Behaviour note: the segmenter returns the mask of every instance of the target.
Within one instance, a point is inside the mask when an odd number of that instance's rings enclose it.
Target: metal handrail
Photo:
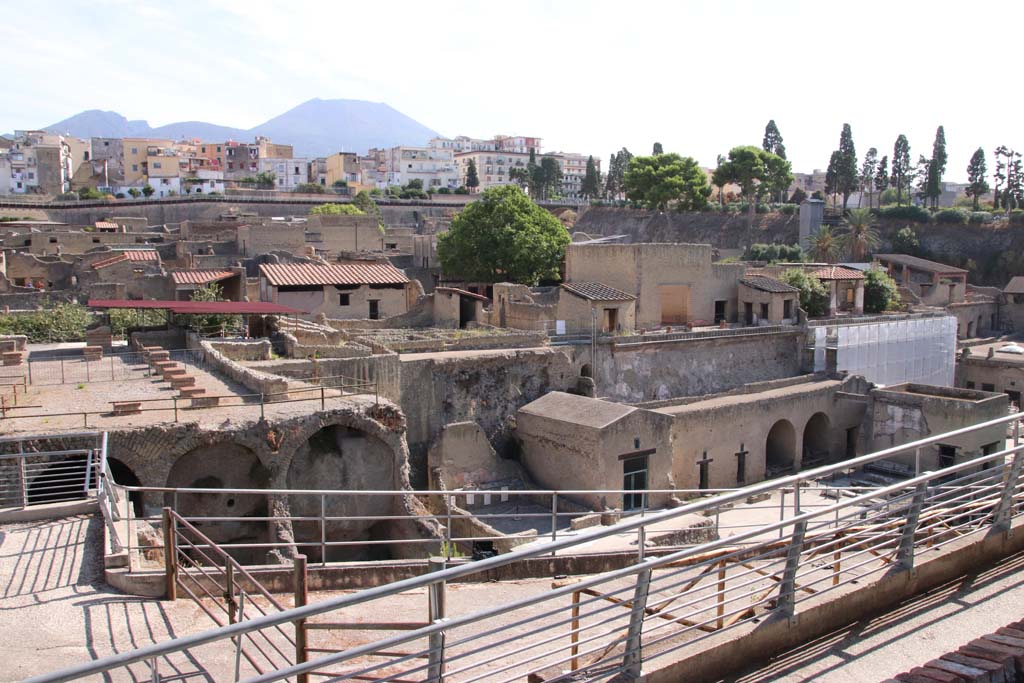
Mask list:
[[[493,557],[288,610],[276,615],[262,617],[152,645],[30,679],[28,683],[54,683],[71,680],[252,632],[368,602],[372,600],[488,571],[523,560],[538,557],[660,522],[725,506],[753,495],[792,488],[799,490],[800,482],[856,467],[947,440],[952,437],[1010,423],[1015,423],[1015,446],[938,471],[921,474],[918,466],[914,478],[854,497],[840,500],[830,506],[757,527],[749,531],[650,559],[533,597],[454,619],[440,621],[429,626],[273,672],[249,681],[272,681],[310,671],[322,666],[448,630],[498,614],[555,598],[577,590],[627,576],[648,574],[652,569],[707,551],[721,548],[789,527],[805,530],[808,521],[829,516],[851,506],[872,502],[890,493],[903,492],[920,485],[1014,454],[1014,467],[1018,472],[1024,446],[1019,445],[1019,422],[1024,413],[1018,413],[861,456],[838,464],[821,467],[670,509],[623,521],[611,526],[582,532],[577,535],[530,548],[523,548]]]

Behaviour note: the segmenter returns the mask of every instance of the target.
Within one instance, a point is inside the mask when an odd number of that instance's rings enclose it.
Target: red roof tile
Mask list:
[[[405,284],[410,280],[399,270],[390,264],[373,262],[325,265],[299,264],[262,264],[260,268],[261,274],[274,286],[287,286],[387,284]]]
[[[170,274],[175,284],[182,285],[188,284],[201,285],[219,281],[233,276],[235,273],[231,271],[217,270],[188,270],[184,271],[175,271]]]
[[[857,270],[841,266],[829,266],[811,271],[809,274],[821,280],[863,280],[864,276],[862,272]]]

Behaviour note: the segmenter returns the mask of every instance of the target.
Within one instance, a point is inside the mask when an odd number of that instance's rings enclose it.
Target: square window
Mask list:
[[[339,296],[339,306],[350,306],[350,294],[346,293],[340,293]]]

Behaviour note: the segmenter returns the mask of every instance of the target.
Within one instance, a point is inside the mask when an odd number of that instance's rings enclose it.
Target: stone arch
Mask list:
[[[377,435],[355,426],[337,423],[323,426],[296,449],[287,472],[287,489],[338,490],[400,490],[406,488],[402,469],[396,460],[393,447]],[[293,523],[292,528],[298,551],[307,555],[311,561],[343,561],[389,559],[390,554],[386,544],[372,544],[326,547],[326,559],[321,556],[319,521],[299,521]],[[394,515],[402,502],[400,496],[326,496],[324,507],[328,517],[369,517]],[[391,521],[363,520],[334,520],[326,523],[325,534],[327,542],[384,540],[394,537]],[[289,496],[289,508],[293,516],[302,517],[320,515],[320,497],[315,495]]]
[[[794,427],[790,421],[785,419],[780,419],[771,428],[766,439],[766,468],[767,476],[770,477],[785,473],[791,472],[795,464],[796,446],[796,433]]]
[[[268,487],[270,475],[255,453],[244,446],[230,441],[196,447],[179,457],[171,467],[166,486],[176,488],[239,489],[259,489]],[[183,517],[230,517],[234,518],[267,517],[269,508],[267,496],[258,494],[214,493],[177,493],[177,510]],[[269,524],[264,520],[242,521],[195,523],[197,527],[217,543],[265,543],[269,541]],[[241,562],[257,563],[265,560],[268,551],[259,549],[232,549],[232,555]],[[173,505],[175,496],[167,493],[164,505]]]
[[[581,367],[580,372],[580,376],[589,378],[593,378],[593,371],[592,367],[590,363],[584,363]]]
[[[803,441],[801,465],[803,467],[822,464],[829,459],[831,450],[831,420],[824,412],[817,412],[810,417],[803,430]]]
[[[108,457],[107,460],[108,467],[113,478],[114,483],[127,486],[142,486],[141,481],[132,469],[119,459],[112,457]],[[140,517],[144,516],[144,502],[143,493],[139,491],[132,491],[127,493],[136,517]]]
[[[966,338],[973,338],[975,335],[975,330],[974,326],[975,324],[973,320],[967,322],[966,331]]]
[[[983,316],[979,315],[977,319],[976,325],[975,329],[978,336],[982,336],[983,322]]]

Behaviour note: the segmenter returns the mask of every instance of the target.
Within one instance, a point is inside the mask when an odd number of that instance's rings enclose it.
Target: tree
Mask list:
[[[938,201],[941,194],[941,181],[946,169],[948,158],[946,150],[946,144],[943,125],[938,126],[933,144],[933,152],[929,169],[929,176],[927,186],[928,194],[926,196],[932,200],[932,206],[938,208]]]
[[[916,234],[910,226],[905,226],[896,233],[892,241],[892,248],[894,252],[914,256],[920,256],[920,243]]]
[[[652,154],[655,155],[664,154],[663,145],[659,142],[655,142],[653,145],[653,149]]]
[[[1003,146],[998,146],[994,152],[995,160],[996,161],[994,175],[994,197],[993,208],[998,209],[1001,205],[1001,187],[1006,178],[1005,172],[1007,168],[1002,158],[1008,155],[1009,151],[1007,147]]]
[[[272,172],[260,172],[255,177],[255,183],[257,188],[266,189],[271,189],[275,187],[276,183],[276,174]]]
[[[910,153],[910,148],[909,143],[905,135],[900,134],[897,139],[894,145],[894,151],[891,163],[891,182],[897,193],[897,205],[902,205],[903,190],[908,190],[909,195],[909,181],[908,176],[911,170]]]
[[[979,147],[975,152],[971,158],[967,168],[968,180],[968,185],[965,191],[965,195],[973,199],[973,208],[975,211],[979,210],[979,202],[981,197],[988,193],[990,189],[986,179],[987,171],[984,150]]]
[[[852,130],[849,124],[843,124],[839,146],[839,159],[836,170],[836,191],[843,196],[842,210],[846,210],[849,197],[857,188],[859,178],[856,151],[852,137]]]
[[[792,194],[789,199],[789,203],[800,204],[808,198],[807,194],[801,187],[797,187]]]
[[[539,167],[538,193],[544,200],[558,196],[563,176],[560,164],[554,157],[544,156]]]
[[[480,185],[476,164],[474,159],[470,159],[468,164],[464,186],[468,188],[472,193]]]
[[[885,271],[879,268],[871,268],[864,272],[865,279],[864,284],[864,297],[863,304],[865,313],[880,313],[891,310],[893,306],[901,300],[897,284]]]
[[[377,220],[379,229],[383,229],[383,222],[382,213],[379,207],[366,190],[360,190],[352,200],[352,206],[356,208],[366,215],[374,216]]]
[[[650,209],[665,210],[673,201],[679,210],[701,210],[706,208],[711,192],[707,177],[696,161],[690,157],[681,157],[676,153],[633,158],[625,176],[625,189],[627,198]]]
[[[333,202],[329,202],[323,204],[314,206],[310,208],[309,215],[364,215],[364,212],[353,204],[345,204]]]
[[[793,182],[790,162],[779,156],[771,153],[765,153],[764,159],[766,176],[764,181],[759,188],[759,197],[769,195],[783,199],[788,188]]]
[[[590,199],[598,197],[600,193],[600,175],[597,169],[593,156],[589,156],[587,162],[585,174],[581,186],[581,193],[585,198]]]
[[[841,160],[841,153],[837,150],[832,152],[829,164],[826,171],[825,180],[825,195],[832,195],[832,203],[834,207],[836,203],[836,195],[838,191],[838,171]]]
[[[143,186],[141,191],[143,195],[147,198],[151,196],[155,193],[155,189],[147,183]]]
[[[883,156],[878,163],[874,176],[874,190],[879,193],[879,207],[882,203],[882,195],[888,187],[890,183],[888,168],[888,156]]]
[[[208,314],[200,315],[192,314],[190,318],[190,324],[202,334],[210,334],[237,329],[241,324],[241,316],[226,314]],[[215,302],[224,300],[222,287],[216,283],[211,283],[197,288],[192,292],[191,300],[198,302]]]
[[[830,296],[829,291],[819,279],[799,269],[795,268],[784,272],[780,278],[784,282],[800,290],[799,298],[800,306],[809,317],[820,317],[828,314]]]
[[[763,150],[774,154],[786,160],[786,151],[783,142],[783,138],[774,120],[770,119],[766,126],[762,146]]]
[[[438,236],[437,252],[444,272],[470,281],[491,282],[508,281],[535,286],[540,280],[558,278],[566,247],[570,241],[569,233],[553,215],[536,204],[515,185],[504,185],[485,189],[480,199],[471,203],[453,219],[450,230]]]
[[[854,262],[863,262],[871,250],[878,246],[879,240],[878,232],[873,228],[874,217],[870,209],[852,209],[844,220],[845,227],[839,238],[841,246]]]
[[[777,184],[781,172],[789,173],[789,162],[784,160],[780,164],[776,155],[753,146],[738,146],[730,150],[728,160],[718,166],[713,175],[713,183],[723,188],[726,184],[735,183],[740,187],[742,193],[748,202],[746,246],[749,248],[752,242],[753,223],[756,210],[756,202],[762,190],[761,186],[774,172]]]
[[[133,187],[128,189],[128,194],[133,198],[138,198],[142,194],[139,189]]]
[[[839,237],[832,230],[831,226],[827,225],[822,225],[816,234],[809,238],[809,253],[812,259],[816,261],[828,263],[834,263],[839,259],[841,252],[841,247]]]
[[[324,187],[317,183],[302,183],[297,186],[294,191],[295,193],[310,194],[325,194],[326,192]]]
[[[860,173],[859,180],[859,187],[862,199],[865,191],[868,195],[869,204],[868,208],[872,207],[873,184],[875,171],[878,164],[877,153],[877,148],[871,147],[866,154],[864,160]],[[860,202],[858,202],[858,208],[860,208]]]
[[[624,182],[625,174],[633,155],[628,149],[624,147],[617,153],[612,153],[606,180],[606,191],[610,199],[619,199],[624,191]]]

